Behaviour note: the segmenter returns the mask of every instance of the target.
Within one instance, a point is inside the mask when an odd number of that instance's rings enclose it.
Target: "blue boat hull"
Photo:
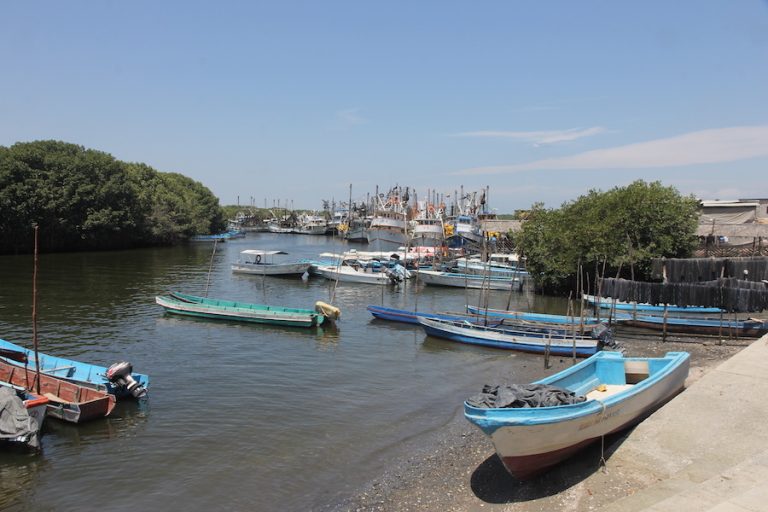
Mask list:
[[[389,308],[378,306],[370,305],[366,308],[374,317],[379,319],[404,323],[419,325],[418,318],[442,319],[451,320],[467,320],[468,317],[464,316],[444,314],[435,313],[419,312]]]
[[[541,332],[529,332],[500,329],[472,324],[465,322],[461,324],[446,321],[427,319],[420,319],[419,323],[425,331],[427,335],[465,344],[534,353],[543,353],[547,352],[558,355],[574,355],[584,357],[594,354],[600,349],[598,340],[579,337],[575,340],[569,336],[560,334],[555,332],[551,335]]]
[[[119,398],[126,398],[130,396],[123,388],[117,387],[106,378],[107,368],[100,366],[48,355],[38,352],[38,357],[40,364],[41,372],[51,376],[86,386],[101,388]],[[34,351],[4,340],[0,339],[0,347],[11,350],[24,353],[28,359],[27,368],[35,369],[35,356]],[[149,376],[133,372],[132,377],[145,389],[149,389]],[[15,362],[7,359],[11,363]]]

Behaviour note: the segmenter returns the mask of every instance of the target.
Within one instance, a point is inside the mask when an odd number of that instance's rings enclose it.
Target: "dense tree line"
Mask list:
[[[225,227],[225,219],[217,198],[202,184],[180,174],[159,172],[144,164],[123,162],[106,153],[59,141],[34,141],[0,148],[0,253],[30,252],[33,244],[32,226],[35,222],[40,228],[41,251],[53,251],[124,248],[175,243],[195,234],[217,232]]]
[[[606,192],[593,190],[558,209],[546,209],[540,204],[536,204],[528,211],[520,233],[515,235],[515,243],[527,258],[528,269],[538,288],[548,292],[566,292],[578,289],[580,268],[584,290],[590,285],[594,290],[594,276],[622,277],[640,280],[650,279],[650,259],[657,257],[689,257],[697,243],[698,202],[693,196],[685,197],[672,187],[666,187],[657,182],[636,181],[628,186],[615,188]]]

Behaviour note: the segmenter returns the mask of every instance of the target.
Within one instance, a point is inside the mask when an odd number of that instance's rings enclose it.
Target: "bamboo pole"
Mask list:
[[[207,297],[212,269],[214,258],[214,256],[216,252],[216,250],[218,239],[214,239],[214,244],[210,261],[208,273],[204,293],[204,297]]]
[[[36,390],[37,394],[41,394],[40,385],[40,369],[38,348],[37,325],[37,286],[38,258],[39,246],[38,242],[39,238],[39,226],[34,223],[34,247],[33,270],[33,286],[32,309],[32,328],[33,344],[35,356],[36,376]]]

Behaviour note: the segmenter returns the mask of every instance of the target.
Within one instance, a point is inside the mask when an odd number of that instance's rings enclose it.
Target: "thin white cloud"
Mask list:
[[[579,128],[563,130],[541,131],[479,131],[459,133],[455,136],[462,137],[495,138],[505,138],[525,141],[532,143],[537,146],[540,145],[571,141],[599,134],[606,130],[602,127],[593,127],[585,129]]]
[[[336,122],[339,126],[348,127],[365,123],[367,121],[359,113],[359,109],[355,108],[341,110],[336,112],[335,115]]]
[[[768,125],[756,125],[704,130],[667,138],[638,143],[612,148],[594,150],[570,156],[540,160],[521,164],[472,168],[459,171],[453,174],[466,175],[499,174],[538,170],[611,169],[659,168],[721,163],[768,156]]]

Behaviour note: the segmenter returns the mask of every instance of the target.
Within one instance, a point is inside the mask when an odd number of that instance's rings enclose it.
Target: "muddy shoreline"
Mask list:
[[[382,474],[339,503],[321,509],[336,512],[349,511],[394,512],[417,511],[461,511],[484,510],[535,512],[559,511],[580,512],[598,508],[636,491],[642,478],[631,474],[631,468],[612,467],[610,456],[632,430],[606,438],[604,445],[595,444],[536,479],[524,482],[516,480],[505,471],[490,442],[481,432],[464,419],[460,403],[452,420],[438,431],[423,435],[404,444],[399,455]],[[627,355],[653,356],[672,351],[688,351],[691,355],[691,370],[686,385],[690,385],[709,370],[739,351],[753,340],[721,340],[675,338],[663,343],[657,337],[637,336],[622,338]]]

